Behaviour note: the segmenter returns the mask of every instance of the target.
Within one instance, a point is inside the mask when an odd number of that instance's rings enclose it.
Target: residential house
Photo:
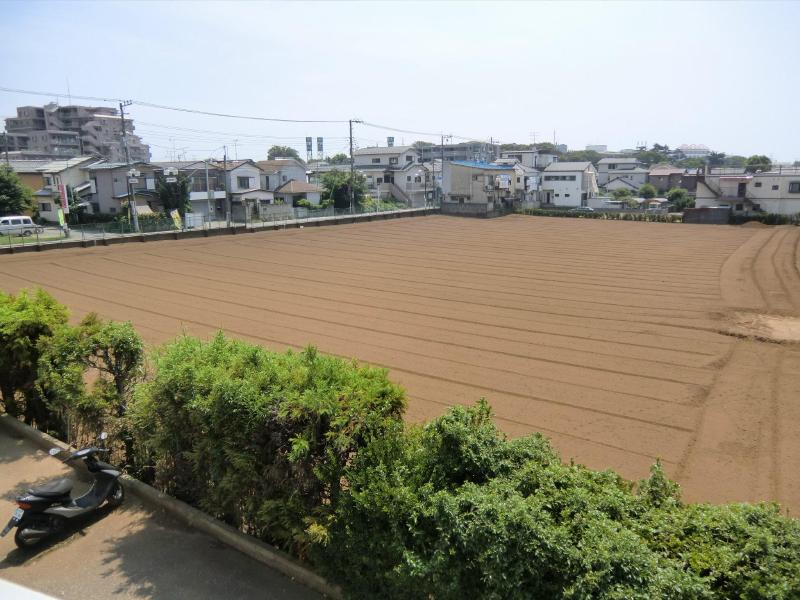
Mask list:
[[[72,203],[77,205],[84,204],[88,209],[90,196],[94,190],[94,185],[88,176],[85,170],[87,166],[100,162],[96,157],[86,156],[80,157],[50,161],[38,168],[42,178],[42,187],[34,195],[38,208],[40,219],[50,222],[58,222],[58,209],[62,204],[60,186],[64,186],[63,193],[72,195]]]
[[[297,159],[289,157],[290,158],[279,158],[261,161],[257,161],[256,164],[263,172],[262,181],[262,189],[268,191],[275,190],[291,180],[299,182],[308,182],[307,166],[301,161]]]
[[[698,169],[686,169],[669,165],[658,165],[651,167],[648,176],[648,183],[652,184],[656,188],[658,192],[662,194],[674,188],[682,188],[692,193],[696,190]]]
[[[598,195],[597,172],[592,163],[588,162],[560,162],[549,165],[544,171],[539,195],[540,205],[545,206],[559,206],[568,207],[587,206],[590,198]]]
[[[450,161],[443,164],[443,188],[444,196],[441,209],[443,214],[456,214],[474,216],[488,216],[505,207],[512,205],[516,197],[516,173],[513,166],[466,161]]]
[[[196,215],[213,220],[225,218],[225,181],[221,166],[212,161],[173,161],[151,163],[162,171],[172,168],[177,170],[188,178],[190,187],[189,198],[192,208],[192,212]]]
[[[539,151],[540,150],[510,150],[501,152],[501,159],[514,159],[524,166],[544,170],[548,165],[558,161],[558,155]]]
[[[426,191],[428,187],[425,176],[428,171],[420,162],[420,154],[412,146],[392,146],[390,147],[369,147],[356,150],[353,155],[354,167],[365,176],[368,193],[382,199],[393,198],[411,207],[424,206],[426,201]]]
[[[43,187],[43,179],[39,168],[47,164],[51,160],[45,159],[32,160],[28,159],[14,159],[8,161],[8,165],[18,176],[22,184],[33,193],[39,190]]]
[[[265,208],[274,203],[275,199],[274,192],[262,189],[264,172],[252,159],[239,160],[228,161],[226,167],[227,189],[230,197],[231,217],[236,222],[245,221],[253,216],[262,214],[262,207]],[[223,163],[216,162],[216,167],[225,170]]]
[[[647,169],[638,166],[632,169],[622,169],[612,174],[604,187],[607,190],[612,191],[621,187],[629,189],[633,191],[638,191],[640,187],[646,183],[649,173]]]
[[[598,186],[603,187],[613,178],[617,177],[624,174],[623,172],[638,169],[642,166],[638,159],[630,157],[606,157],[597,162],[597,182]]]
[[[307,200],[310,204],[319,205],[321,200],[321,195],[324,190],[322,187],[307,182],[291,179],[274,190],[274,196],[276,201],[291,206],[295,206],[299,200]]]
[[[115,215],[128,212],[129,198],[129,183],[135,199],[138,214],[147,214],[161,210],[156,191],[156,179],[161,170],[157,167],[145,162],[128,163],[124,162],[96,162],[83,167],[87,179],[91,184],[85,197],[91,208],[91,212]],[[128,172],[132,169],[140,173],[135,177],[129,177]]]
[[[713,169],[710,173],[699,177],[697,185],[695,205],[697,208],[712,207],[729,207],[734,215],[746,215],[756,212],[762,212],[792,215],[800,213],[800,167],[780,167],[775,170],[765,172],[749,173],[735,169]]]

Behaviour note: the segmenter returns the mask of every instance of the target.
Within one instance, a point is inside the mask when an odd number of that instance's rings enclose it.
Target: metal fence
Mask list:
[[[116,221],[97,223],[75,223],[64,229],[56,226],[39,228],[36,233],[26,236],[11,233],[3,235],[0,239],[0,246],[6,247],[57,244],[70,240],[88,241],[174,231],[209,230],[231,228],[242,228],[255,229],[332,219],[351,216],[390,213],[403,213],[414,209],[383,205],[377,205],[368,209],[358,206],[353,209],[328,207],[323,209],[317,209],[301,207],[275,207],[281,210],[239,211],[228,218],[218,218],[190,213],[183,219],[180,227],[170,218],[139,218],[139,232],[127,221]],[[425,208],[436,208],[435,204],[429,203]]]

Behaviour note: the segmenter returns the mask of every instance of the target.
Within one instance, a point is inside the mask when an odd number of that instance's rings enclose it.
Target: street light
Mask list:
[[[127,173],[128,195],[128,199],[129,209],[131,212],[133,223],[134,231],[138,233],[140,231],[139,224],[135,193],[133,185],[138,183],[138,178],[141,174],[141,172],[132,167]]]

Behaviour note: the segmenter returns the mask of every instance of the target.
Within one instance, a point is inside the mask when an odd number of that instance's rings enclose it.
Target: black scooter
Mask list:
[[[77,459],[82,459],[95,479],[88,491],[80,497],[72,498],[70,494],[73,487],[73,481],[65,478],[42,486],[29,489],[28,494],[17,499],[18,506],[9,522],[0,534],[0,538],[4,536],[16,526],[15,543],[19,548],[30,548],[44,539],[61,531],[66,523],[71,519],[86,515],[96,510],[105,503],[112,508],[120,505],[124,499],[124,489],[119,479],[121,472],[109,464],[98,460],[96,454],[109,452],[105,449],[92,446],[80,449],[62,461],[67,462]],[[52,457],[58,454],[63,450],[53,447],[49,452]],[[104,431],[99,438],[104,441],[108,436]]]

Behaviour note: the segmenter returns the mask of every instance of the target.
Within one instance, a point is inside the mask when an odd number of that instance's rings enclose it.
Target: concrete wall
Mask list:
[[[685,209],[683,215],[683,223],[706,224],[728,224],[730,217],[730,209],[724,208],[695,208],[691,209]]]
[[[485,218],[494,216],[498,216],[499,206],[496,212],[494,203],[463,203],[441,202],[441,214]]]

